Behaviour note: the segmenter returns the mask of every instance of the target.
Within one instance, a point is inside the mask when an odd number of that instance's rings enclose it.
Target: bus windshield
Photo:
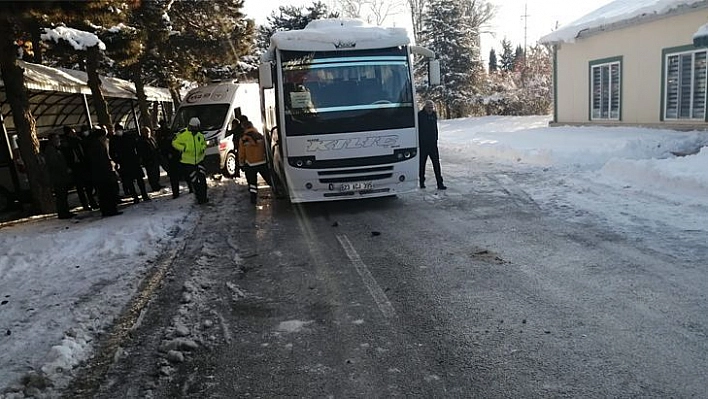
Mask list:
[[[404,128],[414,126],[414,108],[408,55],[403,47],[377,50],[307,53],[303,52],[282,52],[283,72],[283,93],[285,105],[286,132],[290,136]]]
[[[210,104],[206,105],[198,105],[184,106],[179,108],[172,125],[172,131],[178,131],[188,126],[189,120],[193,117],[199,118],[200,122],[200,127],[202,131],[216,130],[223,127],[229,108],[229,104]]]

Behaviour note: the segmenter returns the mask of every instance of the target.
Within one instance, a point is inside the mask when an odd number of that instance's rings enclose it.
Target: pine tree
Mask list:
[[[177,61],[171,64],[173,75],[194,81],[203,82],[213,79],[234,78],[245,71],[241,69],[240,58],[249,53],[255,28],[253,20],[245,18],[242,12],[243,0],[184,0],[173,3],[170,14],[173,29],[170,36],[169,51],[164,55]]]
[[[501,41],[502,48],[502,52],[500,62],[500,70],[508,72],[513,71],[514,67],[514,53],[512,49],[512,45],[510,41],[505,38]]]
[[[469,29],[470,25],[464,9],[457,0],[431,0],[428,12],[425,16],[423,22],[424,29],[421,33],[422,45],[434,51],[440,62],[442,85],[427,91],[426,96],[434,101],[444,103],[446,117],[456,117],[462,115],[473,94],[474,64],[480,62],[472,57],[480,51],[474,47],[474,35]],[[425,67],[419,64],[417,68],[419,72]]]
[[[526,62],[525,57],[524,50],[521,45],[517,45],[514,55],[513,70],[517,71],[521,71],[525,68]]]
[[[127,6],[124,2],[117,0],[103,0],[88,2],[60,1],[41,3],[32,11],[38,15],[49,15],[49,19],[43,22],[49,28],[64,25],[71,28],[95,34],[99,36],[120,23],[125,22]],[[80,49],[75,48],[65,40],[61,39],[49,47],[49,52],[58,63],[75,62],[87,73],[87,83],[91,91],[95,110],[99,123],[111,129],[113,125],[107,102],[101,89],[102,83],[98,74],[111,62],[106,58],[102,42]],[[121,52],[127,52],[126,47]]]
[[[331,18],[339,18],[339,13],[330,11],[326,5],[320,1],[316,1],[311,5],[306,7],[286,6],[280,6],[278,11],[273,11],[267,19],[267,23],[258,28],[257,48],[262,52],[269,48],[271,35],[278,31],[299,30],[305,28],[309,22],[320,19]]]
[[[493,48],[490,50],[489,59],[489,66],[488,68],[490,73],[495,72],[497,71],[498,67],[497,62],[497,58],[495,50]]]

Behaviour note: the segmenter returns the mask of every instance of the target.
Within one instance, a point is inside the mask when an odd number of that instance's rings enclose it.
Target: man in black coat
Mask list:
[[[83,139],[78,137],[74,129],[69,126],[64,126],[64,133],[62,139],[62,150],[72,174],[73,179],[77,194],[84,210],[98,209],[98,205],[93,194],[93,187],[90,181],[90,171],[84,148]]]
[[[107,133],[102,127],[95,127],[85,139],[85,145],[86,155],[91,169],[91,179],[97,189],[99,200],[99,206],[103,216],[111,216],[121,214],[117,209],[118,203],[118,179],[114,168],[114,164],[109,155]]]
[[[76,215],[70,212],[68,201],[68,192],[72,182],[71,171],[64,155],[61,150],[61,141],[60,136],[56,133],[49,135],[49,142],[44,151],[44,157],[47,169],[54,194],[57,213],[59,219],[68,219]]]
[[[421,188],[425,188],[425,173],[427,158],[429,157],[432,163],[438,190],[444,190],[447,188],[443,183],[440,164],[438,147],[437,146],[438,136],[437,115],[434,109],[434,105],[431,100],[426,101],[423,109],[418,114],[419,142],[420,151],[419,158],[419,180]]]
[[[160,171],[161,157],[156,140],[152,137],[150,128],[146,126],[140,128],[141,133],[137,143],[138,154],[145,169],[152,192],[161,190],[163,187],[160,183]]]
[[[118,171],[124,186],[125,195],[133,197],[133,203],[138,203],[140,199],[134,183],[137,183],[143,201],[150,201],[146,188],[144,180],[144,175],[138,150],[138,136],[136,132],[132,131],[126,131],[117,123],[113,139],[110,143],[110,156],[119,166]]]
[[[238,159],[238,154],[239,142],[244,132],[243,124],[249,120],[245,115],[241,115],[240,107],[234,110],[234,118],[230,132],[232,135],[233,147]],[[240,177],[240,173],[241,171],[239,165],[236,165],[236,172],[234,177]]]
[[[190,194],[193,190],[190,180],[182,173],[180,162],[181,154],[172,145],[172,141],[175,135],[170,130],[167,121],[161,120],[159,123],[159,127],[156,132],[157,134],[157,143],[163,161],[162,165],[169,177],[173,198],[178,198],[180,194],[180,180],[186,180]]]

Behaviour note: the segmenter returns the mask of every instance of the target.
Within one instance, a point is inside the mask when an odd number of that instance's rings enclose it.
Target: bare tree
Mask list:
[[[403,11],[405,4],[404,0],[338,0],[338,6],[341,10],[340,13],[343,17],[350,18],[357,18],[365,20],[368,23],[379,26],[383,25],[388,17],[398,14]]]
[[[426,9],[428,5],[430,0],[407,0],[407,4],[410,9],[411,19],[413,30],[414,38],[418,44],[421,40],[420,34],[423,30],[423,21]]]
[[[338,6],[340,9],[340,15],[345,18],[362,18],[362,9],[369,0],[338,0]]]
[[[393,16],[399,14],[404,10],[405,4],[403,0],[370,0],[370,8],[372,19],[377,26],[383,25],[385,21],[389,16]]]

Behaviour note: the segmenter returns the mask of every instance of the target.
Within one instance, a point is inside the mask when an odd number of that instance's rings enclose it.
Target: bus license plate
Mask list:
[[[341,184],[340,187],[340,191],[353,191],[368,190],[373,189],[373,183],[369,182],[364,182],[360,183],[349,183]]]

